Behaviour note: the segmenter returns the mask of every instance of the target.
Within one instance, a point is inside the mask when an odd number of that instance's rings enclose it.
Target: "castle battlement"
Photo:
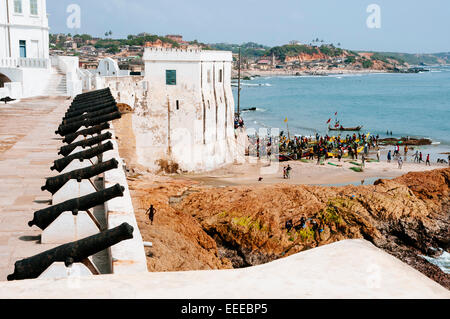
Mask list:
[[[216,61],[231,62],[232,60],[232,52],[230,51],[205,50],[197,49],[164,48],[147,47],[149,48],[145,48],[143,59],[145,61],[173,61],[196,62],[218,62]]]

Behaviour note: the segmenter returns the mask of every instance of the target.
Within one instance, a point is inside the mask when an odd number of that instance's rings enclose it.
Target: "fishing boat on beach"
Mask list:
[[[346,128],[342,126],[335,128],[331,128],[333,127],[329,126],[329,131],[359,131],[364,127],[362,126],[353,127],[349,128]]]
[[[328,126],[329,131],[359,131],[364,127],[362,126],[352,127],[346,128],[341,125],[340,122],[337,117],[338,113],[336,111],[335,116],[336,116],[335,123],[334,127],[331,127],[331,125]],[[327,124],[330,124],[331,118],[327,121]]]

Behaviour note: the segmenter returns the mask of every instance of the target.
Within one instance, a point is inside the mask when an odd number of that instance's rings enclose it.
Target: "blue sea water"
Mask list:
[[[450,152],[450,67],[446,66],[430,67],[431,71],[417,74],[363,74],[353,75],[307,76],[303,77],[289,76],[261,77],[251,81],[243,81],[241,93],[241,109],[256,107],[257,112],[243,112],[242,116],[247,128],[279,128],[286,131],[286,125],[284,121],[287,117],[290,134],[311,135],[329,133],[327,121],[331,118],[334,125],[335,113],[338,112],[338,117],[344,127],[364,126],[362,132],[386,137],[386,131],[392,131],[394,137],[422,137],[431,138],[436,145],[427,148],[435,157],[441,152]],[[234,88],[235,102],[238,89]],[[440,158],[447,158],[442,154]]]

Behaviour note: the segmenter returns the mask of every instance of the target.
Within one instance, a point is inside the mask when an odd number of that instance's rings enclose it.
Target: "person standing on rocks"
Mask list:
[[[155,217],[156,211],[153,206],[152,204],[151,207],[147,210],[146,215],[148,214],[149,216],[149,220],[151,221],[151,225],[153,225],[154,215]]]

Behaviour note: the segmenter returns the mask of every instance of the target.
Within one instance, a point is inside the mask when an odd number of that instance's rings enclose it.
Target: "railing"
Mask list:
[[[38,58],[0,58],[0,67],[9,68],[48,68],[50,63],[50,59]]]

